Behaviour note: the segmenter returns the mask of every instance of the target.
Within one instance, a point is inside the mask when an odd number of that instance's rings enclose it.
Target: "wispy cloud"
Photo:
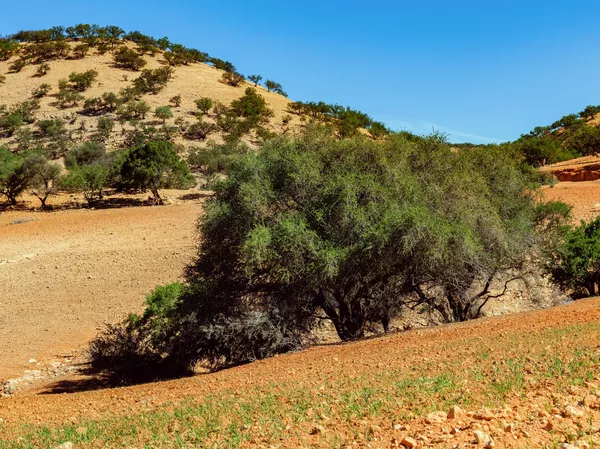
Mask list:
[[[405,130],[419,134],[425,134],[430,133],[435,130],[447,134],[450,141],[453,142],[490,143],[497,143],[505,141],[505,139],[501,139],[483,136],[452,129],[426,121],[419,120],[411,121],[396,117],[390,116],[382,116],[377,117],[393,130]]]

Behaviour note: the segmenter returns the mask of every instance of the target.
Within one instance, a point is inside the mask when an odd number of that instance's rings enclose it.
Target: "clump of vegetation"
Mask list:
[[[271,80],[267,80],[266,79],[265,86],[269,92],[274,92],[282,95],[287,97],[287,93],[284,92],[282,87],[281,84]]]
[[[161,204],[162,200],[159,193],[159,189],[170,188],[187,188],[193,183],[193,179],[186,164],[177,154],[172,143],[164,141],[151,141],[130,150],[123,162],[120,175],[123,187],[141,191],[150,190],[153,195],[155,204]]]
[[[81,73],[74,72],[69,75],[70,89],[76,90],[82,92],[88,89],[96,79],[99,73],[95,70],[91,70]]]
[[[245,79],[245,77],[241,74],[237,72],[225,72],[222,76],[222,82],[226,84],[234,87],[238,87]]]
[[[135,51],[126,47],[122,47],[114,53],[114,58],[115,66],[117,67],[135,71],[138,71],[146,65],[144,58]]]
[[[160,106],[155,109],[154,114],[157,119],[161,120],[163,124],[167,121],[166,120],[173,117],[172,109],[168,106]]]
[[[141,74],[137,79],[133,81],[133,85],[139,92],[144,93],[158,94],[167,84],[172,77],[174,70],[170,67],[163,67],[155,70],[143,70]]]
[[[279,138],[267,142],[258,154],[252,152],[232,158],[225,179],[217,185],[199,229],[202,239],[196,261],[187,269],[185,286],[139,316],[107,331],[92,348],[93,365],[110,373],[124,368],[110,365],[125,347],[132,351],[132,360],[155,367],[154,373],[183,373],[200,361],[214,367],[253,360],[298,348],[308,338],[318,319],[330,319],[342,340],[361,337],[371,324],[379,322],[387,329],[390,320],[404,308],[419,308],[445,321],[460,321],[478,317],[490,297],[490,286],[508,272],[516,278],[544,241],[540,236],[550,228],[542,226],[547,217],[529,194],[529,175],[501,151],[454,152],[437,134],[414,142],[397,135],[380,142],[358,136],[352,139],[337,140],[321,130],[313,130],[299,138]],[[214,162],[197,149],[191,153],[190,164],[203,170]]]

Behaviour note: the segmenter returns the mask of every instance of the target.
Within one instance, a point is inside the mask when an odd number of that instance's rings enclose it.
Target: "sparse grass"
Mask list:
[[[395,422],[406,422],[435,410],[446,410],[454,403],[470,410],[484,406],[498,407],[518,400],[543,383],[551,386],[552,394],[560,394],[573,385],[580,385],[597,375],[600,360],[598,350],[590,341],[600,330],[600,324],[592,323],[587,325],[543,330],[530,335],[512,336],[486,341],[490,348],[469,351],[450,342],[442,347],[443,353],[455,351],[457,357],[418,365],[385,367],[354,377],[332,375],[320,382],[275,383],[248,391],[227,391],[201,398],[187,399],[181,403],[127,416],[110,417],[54,427],[25,425],[12,429],[10,439],[3,438],[3,430],[0,426],[0,449],[51,448],[62,442],[71,441],[78,448],[142,447],[147,448],[187,448],[194,447],[235,448],[245,444],[290,446],[308,436],[315,425],[335,427],[335,431],[312,436],[328,447],[340,447],[355,439],[365,442],[374,438],[373,425],[389,426]],[[561,441],[575,441],[589,435],[591,424],[570,435],[548,435]]]

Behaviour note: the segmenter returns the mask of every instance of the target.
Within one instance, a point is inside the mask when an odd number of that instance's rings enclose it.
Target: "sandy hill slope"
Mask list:
[[[20,72],[12,73],[9,68],[17,56],[0,63],[0,75],[7,77],[0,85],[0,105],[5,104],[9,109],[17,104],[30,99],[32,92],[42,84],[49,84],[52,90],[40,100],[40,108],[35,114],[36,120],[60,119],[66,122],[74,143],[86,140],[95,129],[98,117],[90,117],[82,114],[83,100],[77,106],[62,109],[56,105],[59,81],[68,78],[71,73],[82,73],[92,69],[98,72],[97,80],[81,94],[87,99],[100,96],[104,93],[112,92],[119,95],[120,90],[132,86],[132,81],[139,77],[141,71],[133,71],[115,67],[112,53],[99,54],[93,49],[82,59],[56,59],[47,62],[50,67],[48,74],[40,77],[35,75],[39,64],[28,64]],[[166,121],[166,125],[173,125],[178,118],[184,120],[188,125],[197,121],[195,115],[198,111],[194,101],[201,97],[208,97],[227,106],[234,100],[242,96],[246,88],[255,86],[245,80],[240,86],[234,87],[222,82],[223,71],[202,62],[174,67],[174,75],[163,90],[157,94],[145,94],[140,98],[150,106],[150,111],[143,123],[159,127],[163,124],[152,116],[156,107],[170,105],[169,100],[177,95],[181,95],[181,106],[172,108],[174,117]],[[258,84],[257,90],[264,98],[274,114],[267,127],[273,131],[281,131],[281,119],[288,114],[287,107],[291,100],[284,96],[270,91]],[[143,56],[147,63],[144,69],[154,69],[167,66],[160,52],[155,57],[147,54]],[[109,147],[118,147],[122,140],[120,134],[122,128],[117,124],[113,131],[113,135],[107,143]],[[203,146],[203,142],[192,142],[178,135],[174,140],[179,143]],[[16,145],[16,137],[0,139],[0,144]],[[289,126],[299,123],[299,119],[294,115]],[[28,129],[35,130],[35,124],[30,124]],[[133,43],[126,43],[127,47],[134,48]],[[218,133],[210,138],[219,140]],[[106,116],[115,119],[115,113]],[[126,125],[126,129],[132,129],[131,125]]]

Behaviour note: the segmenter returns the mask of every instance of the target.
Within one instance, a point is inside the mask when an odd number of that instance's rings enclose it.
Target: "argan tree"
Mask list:
[[[159,193],[159,189],[170,188],[188,188],[193,183],[193,179],[186,164],[177,154],[172,143],[164,141],[150,141],[129,151],[122,165],[120,174],[124,187],[142,191],[150,190],[153,195],[155,204],[161,204],[162,200]]]
[[[97,341],[92,352],[93,365],[116,374],[116,356],[124,357],[120,347],[137,363],[144,361],[156,367],[153,373],[181,374],[201,361],[215,367],[261,358],[300,347],[319,320],[330,319],[342,341],[361,337],[373,322],[385,325],[406,306],[427,310],[445,321],[459,321],[477,317],[491,296],[490,284],[505,285],[502,274],[522,271],[524,261],[533,256],[541,241],[536,202],[529,193],[530,180],[517,163],[499,152],[480,151],[454,152],[438,135],[412,142],[397,135],[380,142],[363,137],[339,141],[324,133],[311,131],[301,138],[280,138],[268,141],[259,153],[249,153],[231,163],[226,179],[215,188],[215,196],[209,201],[198,231],[202,237],[196,260],[187,270],[186,285],[173,295],[150,305],[145,314],[110,330]]]

